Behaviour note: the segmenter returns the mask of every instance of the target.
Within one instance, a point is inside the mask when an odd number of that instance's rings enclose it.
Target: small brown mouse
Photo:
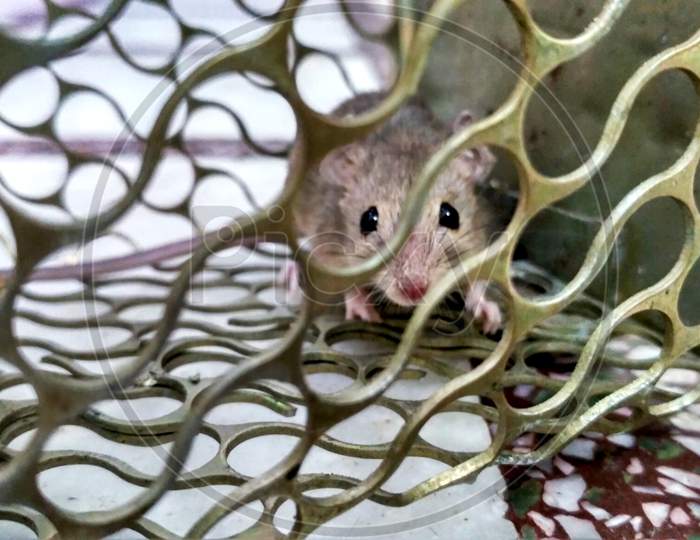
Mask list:
[[[419,99],[412,98],[381,126],[364,139],[332,151],[309,176],[297,198],[295,221],[300,233],[307,238],[314,255],[325,263],[336,266],[353,265],[372,256],[394,235],[409,190],[429,158],[456,129],[462,128],[472,121],[471,113],[463,112],[451,129],[440,123]],[[479,203],[473,187],[488,176],[495,163],[495,157],[484,145],[466,151],[451,162],[435,180],[421,218],[397,255],[366,284],[345,295],[345,317],[377,322],[381,319],[370,297],[371,290],[377,290],[389,301],[402,306],[416,306],[432,285],[451,269],[450,262],[459,256],[480,251],[488,244],[489,210]],[[498,304],[487,299],[485,282],[477,282],[466,287],[464,294],[466,306],[482,324],[484,332],[491,333],[501,327],[502,315]],[[337,116],[355,115],[370,110],[385,97],[380,93],[360,94],[344,103],[332,113]],[[288,286],[298,284],[298,273],[293,269],[285,273]]]

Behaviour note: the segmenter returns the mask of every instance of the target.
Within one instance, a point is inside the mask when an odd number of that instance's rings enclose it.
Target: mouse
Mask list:
[[[384,123],[365,138],[333,150],[309,172],[295,201],[294,224],[314,257],[324,264],[342,266],[357,264],[377,253],[394,235],[409,191],[429,158],[456,130],[460,130],[474,121],[474,116],[467,110],[461,112],[451,126],[439,121],[420,97],[411,97]],[[374,322],[383,321],[377,306],[384,302],[411,309],[423,300],[432,285],[448,272],[456,258],[475,253],[487,246],[493,221],[490,208],[479,201],[474,187],[489,176],[496,162],[494,154],[485,146],[476,146],[465,151],[450,162],[435,180],[419,220],[398,253],[367,282],[344,294],[345,318]],[[481,325],[484,332],[490,335],[501,328],[503,317],[499,304],[488,297],[487,282],[479,281],[463,286],[464,305]],[[358,94],[339,105],[331,114],[338,117],[355,115],[372,109],[387,96],[382,93]],[[288,289],[298,287],[300,272],[295,262],[285,268],[282,279]]]

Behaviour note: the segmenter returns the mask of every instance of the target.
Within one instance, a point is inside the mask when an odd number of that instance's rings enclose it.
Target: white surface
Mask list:
[[[569,536],[570,538],[578,540],[600,540],[601,538],[595,529],[594,524],[590,521],[566,515],[559,515],[554,517],[561,525]]]
[[[586,487],[586,483],[580,475],[573,475],[564,478],[546,481],[544,485],[544,491],[542,499],[547,505],[575,513],[579,507],[578,503]]]

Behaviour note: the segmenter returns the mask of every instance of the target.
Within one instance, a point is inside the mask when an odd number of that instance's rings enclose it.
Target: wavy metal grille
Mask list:
[[[487,118],[453,136],[426,166],[386,254],[399,247],[417,219],[434,177],[461,150],[482,142],[505,150],[518,166],[521,198],[508,228],[485,252],[462,261],[459,268],[436,286],[408,320],[396,319],[381,327],[339,321],[313,304],[313,290],[297,313],[275,301],[271,292],[279,256],[268,245],[258,245],[242,264],[218,264],[214,255],[249,237],[286,238],[294,251],[298,247],[291,220],[293,200],[309,167],[332,149],[363,135],[392,113],[417,86],[432,43],[457,1],[436,1],[426,15],[400,7],[395,28],[374,36],[344,12],[363,38],[399,42],[400,69],[393,89],[379,108],[353,120],[336,120],[312,110],[300,95],[295,74],[305,55],[321,52],[342,65],[334,53],[303,45],[293,28],[303,1],[288,0],[282,8],[261,14],[241,0],[236,7],[267,23],[253,41],[232,46],[213,31],[190,24],[165,2],[153,3],[168,12],[181,37],[169,56],[153,68],[141,65],[111,25],[134,1],[116,0],[99,13],[47,3],[49,22],[71,14],[88,20],[79,30],[56,39],[24,40],[0,33],[0,48],[8,58],[0,69],[4,87],[29,67],[46,66],[58,89],[56,110],[79,92],[92,93],[121,110],[105,87],[71,83],[50,64],[100,37],[136,72],[163,77],[166,98],[151,124],[119,114],[122,131],[108,148],[71,144],[56,130],[55,113],[27,127],[2,117],[3,124],[26,136],[26,144],[47,146],[68,162],[66,176],[44,197],[27,196],[3,178],[2,206],[10,223],[17,259],[14,273],[5,276],[0,323],[1,357],[21,371],[0,374],[0,391],[29,383],[37,399],[0,401],[0,487],[1,517],[30,525],[40,536],[102,536],[126,527],[150,536],[174,536],[142,515],[168,491],[215,484],[231,488],[185,535],[202,536],[227,515],[260,500],[265,510],[243,535],[268,534],[278,507],[291,498],[297,510],[290,536],[304,535],[367,498],[391,506],[404,505],[471,477],[491,463],[533,463],[553,453],[585,429],[612,432],[629,429],[678,410],[700,398],[700,387],[679,395],[655,384],[669,366],[698,370],[686,354],[700,343],[700,330],[682,323],[677,308],[683,282],[700,255],[699,219],[692,186],[700,152],[698,130],[682,157],[669,169],[641,183],[617,205],[591,244],[584,265],[570,283],[558,283],[530,266],[511,263],[520,233],[537,213],[586,185],[615,148],[635,99],[645,84],[662,71],[681,68],[697,83],[700,72],[700,34],[646,62],[627,83],[616,100],[599,143],[588,162],[559,179],[537,173],[526,154],[521,127],[535,81],[594,46],[611,28],[629,2],[610,0],[584,33],[572,39],[556,39],[534,24],[523,0],[507,2],[522,33],[525,64],[520,81],[502,106]],[[215,173],[238,185],[250,202],[250,213],[200,240],[126,256],[131,270],[69,264],[59,271],[37,270],[40,264],[68,248],[111,237],[134,249],[133,239],[119,229],[136,205],[185,219],[202,234],[191,203],[198,182]],[[677,201],[686,215],[686,239],[679,261],[663,279],[610,311],[582,293],[604,266],[620,229],[643,204],[663,196]],[[257,91],[277,91],[294,114],[297,128],[283,192],[261,207],[248,184],[234,172],[199,161],[200,154],[287,156],[292,140],[259,141],[239,109],[197,94],[197,89],[219,76],[233,73]],[[60,509],[41,492],[35,480],[41,471],[73,464],[95,464],[144,489],[127,504],[111,511],[71,514]],[[488,278],[503,292],[508,316],[502,338],[497,343],[472,332],[425,324],[437,306],[461,276]],[[171,443],[162,472],[148,476],[117,457],[86,451],[41,450],[59,426],[81,426],[117,443],[150,447]],[[493,428],[490,448],[474,454],[446,451],[418,436],[428,419],[446,410],[479,415]],[[76,169],[93,162],[118,177],[123,189],[110,207],[90,216],[77,216],[68,202],[69,177]],[[402,426],[390,443],[367,445],[341,441],[326,434],[330,427],[375,403],[401,416]],[[296,437],[295,447],[267,472],[253,479],[233,470],[226,457],[243,442],[271,433]],[[337,474],[299,474],[299,465],[314,446],[341,455],[380,459],[380,465],[362,481]],[[206,107],[228,115],[244,144],[232,149],[223,137],[221,148],[202,147],[182,130],[185,120]],[[191,162],[194,178],[192,190],[168,204],[154,203],[147,190],[169,154]],[[231,426],[202,420],[217,404],[253,402],[287,417],[304,408],[305,422],[254,422]],[[153,420],[117,420],[92,406],[113,397],[124,403],[153,395],[178,400],[177,410]],[[432,457],[450,468],[404,492],[391,493],[381,487],[407,456]],[[352,270],[319,268],[300,253],[312,279],[324,289],[341,290],[377,270],[382,254]],[[408,401],[384,395],[394,381],[424,376],[430,371],[448,379],[438,391],[423,401]],[[663,346],[658,359],[628,360],[605,347],[612,335],[639,334]],[[203,466],[181,473],[182,463],[198,433],[215,439],[220,451]],[[575,369],[564,379],[547,376],[529,363],[537,354],[575,355]],[[518,384],[532,384],[548,392],[542,402],[523,409],[510,406],[506,393]],[[320,394],[309,384],[308,375],[326,372],[345,374],[350,385],[333,394]],[[179,375],[176,368],[204,361],[231,365],[216,379]],[[213,39],[220,47],[192,66],[182,61],[188,46],[200,38]],[[667,332],[660,335],[630,320],[646,310],[662,314]],[[519,454],[512,442],[527,431],[545,435],[536,451]],[[386,347],[380,354],[356,354],[335,346],[350,339]],[[76,340],[50,341],[33,324],[76,330]],[[199,292],[214,289],[230,300],[207,303],[192,298]],[[632,374],[624,383],[599,376],[607,366]],[[69,279],[66,290],[37,285],[36,279]],[[127,148],[139,157],[131,172],[118,158]],[[30,442],[20,451],[10,445],[16,437],[34,428]],[[309,496],[308,491],[335,488],[333,495]],[[85,365],[110,365],[100,376]],[[624,406],[634,411],[627,419],[614,413]],[[546,290],[538,296],[524,294],[528,286]],[[472,359],[474,369],[463,367],[456,359]],[[461,400],[468,395],[482,397],[481,403]]]

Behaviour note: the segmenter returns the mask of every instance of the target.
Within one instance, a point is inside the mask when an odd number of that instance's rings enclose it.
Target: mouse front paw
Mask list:
[[[502,326],[502,315],[500,307],[496,302],[484,299],[475,306],[473,310],[474,316],[475,319],[481,321],[484,333],[489,334],[495,334]]]
[[[346,320],[360,320],[368,322],[381,323],[382,319],[371,301],[367,292],[361,289],[358,289],[345,295],[345,316]]]
[[[481,322],[484,333],[488,334],[492,334],[496,332],[502,327],[503,321],[503,317],[500,306],[495,302],[486,298],[486,284],[483,282],[476,282],[469,290],[466,296],[466,307],[473,313],[474,319]]]

